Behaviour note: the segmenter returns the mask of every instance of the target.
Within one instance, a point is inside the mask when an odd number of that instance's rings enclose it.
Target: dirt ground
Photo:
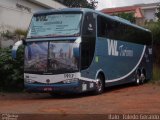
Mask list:
[[[64,95],[60,96],[52,97],[48,94],[32,93],[0,93],[0,113],[8,113],[29,114],[97,114],[118,113],[123,113],[127,114],[134,113],[150,113],[148,114],[154,113],[152,114],[159,113],[160,115],[160,86],[151,84],[145,84],[141,86],[126,85],[115,87],[107,88],[103,94],[99,95],[93,95],[89,93],[74,95]]]

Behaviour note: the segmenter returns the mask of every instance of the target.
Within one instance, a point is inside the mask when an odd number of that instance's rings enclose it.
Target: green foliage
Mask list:
[[[153,69],[153,82],[159,81],[160,79],[160,67],[156,64],[154,64]]]
[[[151,30],[152,34],[153,34],[153,38],[154,44],[159,44],[160,46],[160,22],[151,22],[147,23],[144,27],[150,30]]]
[[[155,14],[158,19],[159,22],[160,20],[160,5],[159,3],[157,10],[157,12]]]
[[[135,23],[135,20],[134,13],[126,13],[122,12],[124,13],[117,13],[112,15],[117,16],[127,20],[133,23]]]
[[[151,82],[156,83],[160,80],[160,56],[159,52],[160,46],[160,22],[150,22],[148,23],[144,26],[144,27],[150,30],[151,30],[153,37],[153,51],[154,55],[153,58],[154,62],[153,71],[153,81]]]
[[[15,35],[21,35],[26,36],[27,35],[27,31],[25,30],[20,29],[16,29],[14,32]]]
[[[0,91],[3,90],[16,89],[23,88],[23,62],[24,58],[23,53],[23,47],[22,47],[18,50],[17,55],[17,59],[15,60],[12,59],[11,52],[11,48],[0,48],[0,76],[1,74],[0,81]],[[25,30],[17,29],[13,32],[9,31],[9,30],[1,32],[0,36],[6,39],[21,39],[21,36],[26,36],[26,32],[27,33]]]
[[[95,0],[56,0],[56,1],[61,3],[67,6],[73,8],[77,8],[75,7],[80,8],[78,7],[88,8],[95,9],[96,8],[96,4],[99,3]]]
[[[22,89],[23,87],[23,59],[24,61],[23,56],[24,58],[23,53],[23,47],[18,50],[18,55],[16,60],[13,60],[11,54],[11,50],[10,48],[6,48],[0,49],[0,69],[1,67],[0,72],[1,75],[0,80],[0,86],[1,90],[15,89]]]
[[[4,31],[0,33],[0,36],[10,39],[13,39],[14,35],[13,33],[8,30],[6,31]]]
[[[152,22],[148,23],[144,26],[147,28],[150,30],[151,30],[153,37],[153,45],[154,59],[154,63],[158,65],[160,68],[160,56],[159,52],[160,44],[160,22]]]
[[[27,34],[27,31],[25,30],[20,29],[16,29],[14,32],[8,31],[10,30],[2,31],[0,34],[0,36],[5,38],[8,39],[15,39],[15,37],[18,37],[18,39],[21,39],[22,35],[24,38]]]

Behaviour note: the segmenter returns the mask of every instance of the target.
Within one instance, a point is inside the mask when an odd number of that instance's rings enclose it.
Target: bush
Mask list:
[[[154,55],[153,58],[154,62],[153,71],[153,79],[154,81],[159,80],[160,80],[160,56],[159,52],[160,46],[160,22],[150,22],[145,25],[146,28],[151,30],[153,37],[153,51]]]
[[[16,29],[14,32],[15,35],[22,36],[26,36],[27,35],[27,31],[25,30],[20,29]]]
[[[160,67],[159,67],[155,64],[154,63],[153,70],[153,81],[155,82],[160,80]]]
[[[0,33],[0,36],[3,37],[7,38],[8,39],[13,39],[14,35],[15,34],[8,30],[6,31],[4,31]]]
[[[0,86],[1,90],[22,89],[23,87],[23,59],[24,61],[23,56],[23,47],[22,47],[18,50],[17,59],[15,60],[13,60],[11,54],[11,48],[6,48],[0,49],[0,69],[1,67],[0,72],[1,75],[0,80]]]
[[[24,52],[24,47],[22,47],[18,50],[17,55],[17,59],[15,60],[13,60],[11,54],[12,48],[0,48],[0,76],[1,74],[0,81],[0,90],[9,90],[22,89],[23,87],[23,70]],[[21,36],[26,36],[27,32],[26,30],[17,29],[13,32],[12,30],[12,32],[8,30],[4,31],[0,33],[0,36],[6,39],[6,40],[8,39],[17,40],[21,39]]]
[[[146,24],[145,27],[150,30],[151,30],[153,37],[153,44],[155,45],[159,44],[157,45],[160,45],[160,22],[150,22]]]
[[[160,44],[160,22],[149,22],[151,23],[147,23],[145,27],[149,29],[150,30],[151,30],[153,37],[153,45],[154,59],[154,63],[158,65],[160,68],[160,56],[159,52]]]

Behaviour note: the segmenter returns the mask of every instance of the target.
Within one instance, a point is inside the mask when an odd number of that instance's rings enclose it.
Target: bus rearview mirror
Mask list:
[[[20,46],[23,45],[23,40],[19,40],[21,41],[18,41],[13,45],[12,50],[12,58],[15,59],[16,59],[17,55],[17,51]]]

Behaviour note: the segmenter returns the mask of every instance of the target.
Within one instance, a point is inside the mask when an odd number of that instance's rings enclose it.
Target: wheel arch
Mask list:
[[[103,78],[103,79],[105,83],[105,75],[102,69],[98,70],[96,74],[95,79],[97,79],[100,74]]]

